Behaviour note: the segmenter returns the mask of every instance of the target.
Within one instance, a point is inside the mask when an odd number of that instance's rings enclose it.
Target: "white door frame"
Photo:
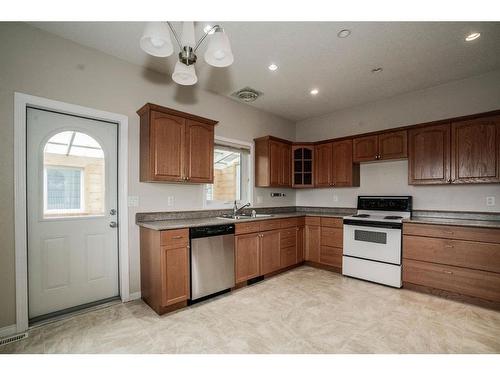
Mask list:
[[[16,329],[18,333],[26,331],[29,325],[28,320],[28,279],[27,246],[26,159],[26,112],[28,106],[36,108],[43,109],[100,120],[118,123],[118,204],[119,236],[118,240],[119,252],[119,279],[121,300],[125,302],[130,299],[129,286],[128,224],[128,207],[127,203],[128,187],[128,117],[123,115],[93,109],[81,106],[15,92],[14,97],[14,190],[15,210],[15,260],[16,282]]]

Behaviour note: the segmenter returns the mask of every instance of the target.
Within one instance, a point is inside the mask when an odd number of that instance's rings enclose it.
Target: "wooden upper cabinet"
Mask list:
[[[292,187],[299,188],[314,187],[314,145],[293,145],[292,148]]]
[[[185,119],[181,117],[167,114],[155,111],[151,111],[151,121],[149,127],[150,136],[149,143],[149,155],[142,155],[142,151],[147,152],[147,149],[141,149],[141,163],[143,159],[149,159],[150,165],[141,170],[141,178],[144,174],[151,176],[154,181],[182,181],[184,176],[184,159],[183,155],[185,147]],[[143,126],[141,126],[141,139],[142,137],[142,130]],[[170,142],[164,142],[167,138]],[[148,127],[147,123],[144,128]]]
[[[407,130],[401,130],[403,131],[386,132],[376,135],[354,138],[353,145],[353,160],[355,163],[378,160],[402,159],[408,157],[407,150]]]
[[[256,139],[255,140],[255,186],[260,187],[291,187],[291,142],[268,136]]]
[[[500,182],[500,116],[495,116],[451,123],[451,183],[490,183]]]
[[[451,182],[450,169],[450,124],[427,126],[409,130],[409,158],[408,183],[411,185],[424,184],[445,184]]]
[[[213,172],[214,142],[214,126],[197,121],[187,120],[186,123],[186,142],[187,178],[189,182],[198,183],[212,183],[214,171]]]
[[[372,161],[378,159],[378,138],[377,134],[372,136],[369,136],[354,138],[353,145],[353,161],[357,163],[359,162]]]
[[[314,158],[315,166],[315,187],[329,187],[333,184],[332,176],[333,154],[332,143],[323,143],[315,146],[315,160]]]
[[[403,159],[408,157],[407,148],[407,133],[406,129],[401,131],[383,133],[378,135],[378,159],[382,160],[399,159]]]
[[[332,165],[333,169],[332,174],[333,187],[346,187],[359,186],[359,164],[353,164],[353,142],[352,138],[347,140],[333,142],[332,146],[333,158]]]
[[[213,175],[214,127],[218,122],[190,114],[148,103],[137,112],[140,117],[140,182],[179,182],[202,183],[213,183]]]

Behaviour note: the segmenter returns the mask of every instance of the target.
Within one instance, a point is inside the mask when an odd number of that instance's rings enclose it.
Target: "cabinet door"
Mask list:
[[[378,136],[374,135],[375,136],[369,136],[357,138],[354,138],[353,145],[353,161],[357,163],[360,162],[377,160],[378,156]]]
[[[176,248],[172,248],[162,247],[161,267],[162,289],[162,305],[165,306],[188,300],[189,298],[189,260],[188,247],[186,246]]]
[[[236,282],[242,282],[260,275],[260,238],[258,233],[242,235],[235,236],[235,276]]]
[[[280,142],[269,140],[269,157],[270,161],[269,162],[270,186],[281,186],[283,179],[283,169],[282,171],[283,155],[282,146]]]
[[[327,143],[315,146],[315,187],[330,187],[332,184],[332,155],[333,157],[332,148],[332,143]]]
[[[345,140],[343,141],[334,142],[332,146],[333,150],[333,169],[332,178],[333,186],[338,187],[347,187],[357,185],[353,183],[353,140]]]
[[[264,275],[275,271],[280,268],[280,234],[279,230],[261,233],[260,236],[261,266],[261,273]]]
[[[305,248],[305,236],[304,238],[305,232],[305,228],[304,226],[301,226],[297,227],[297,263],[303,262],[305,256],[304,252]]]
[[[483,118],[452,123],[452,169],[451,173],[452,183],[477,183],[500,182],[500,116],[495,117]]]
[[[313,187],[313,160],[314,148],[310,146],[292,146],[292,186],[297,188],[308,187]]]
[[[380,134],[378,138],[379,159],[383,160],[396,159],[402,159],[408,157],[407,148],[407,130],[402,130],[404,131],[391,132]]]
[[[182,181],[184,177],[185,122],[184,118],[171,115],[155,111],[151,111],[150,138],[150,161],[153,179],[159,181]]]
[[[305,243],[306,245],[305,260],[314,262],[319,263],[320,257],[320,236],[321,230],[319,226],[306,225],[305,230]]]
[[[411,185],[426,184],[443,184],[451,182],[450,173],[450,124],[430,126],[409,130],[409,160],[408,183]]]
[[[281,165],[282,173],[281,178],[280,185],[286,187],[290,187],[291,185],[291,146],[287,144],[282,144],[281,147]]]
[[[213,166],[214,144],[214,126],[191,120],[186,120],[186,145],[185,149],[186,167],[187,171],[186,172],[187,181],[195,183],[213,183]]]

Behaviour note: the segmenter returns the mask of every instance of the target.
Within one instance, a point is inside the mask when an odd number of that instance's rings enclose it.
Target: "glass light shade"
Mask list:
[[[169,30],[165,22],[148,22],[145,28],[142,36],[140,40],[140,46],[142,50],[149,54],[153,56],[160,57],[165,57],[170,56],[173,52],[173,46],[171,42]]]
[[[197,83],[197,78],[194,65],[190,65],[188,66],[181,62],[177,60],[174,71],[172,75],[172,79],[177,83],[181,85],[193,85]]]
[[[232,64],[234,60],[229,40],[227,36],[223,30],[217,30],[213,35],[209,35],[209,44],[204,56],[207,63],[215,67],[226,67]]]

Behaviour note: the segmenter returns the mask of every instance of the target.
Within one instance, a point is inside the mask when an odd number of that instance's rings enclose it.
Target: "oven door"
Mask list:
[[[401,263],[401,229],[377,227],[373,226],[353,225],[344,225],[343,254],[349,256],[400,265]]]

